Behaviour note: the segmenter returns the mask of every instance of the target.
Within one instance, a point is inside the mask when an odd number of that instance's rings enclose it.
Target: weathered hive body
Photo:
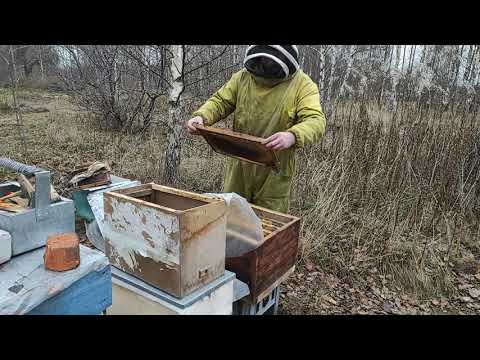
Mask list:
[[[147,184],[125,189],[104,193],[105,225],[104,230],[106,253],[112,265],[174,296],[181,298],[223,275],[225,269],[226,207],[224,201],[219,199],[212,199],[196,194],[154,184]]]
[[[259,247],[240,256],[226,258],[226,269],[235,273],[238,279],[248,284],[250,291],[250,298],[255,301],[278,285],[278,281],[288,275],[294,268],[298,251],[298,245],[300,233],[300,218],[285,214],[280,213],[264,208],[253,205],[251,205],[257,216],[261,219],[265,240]]]

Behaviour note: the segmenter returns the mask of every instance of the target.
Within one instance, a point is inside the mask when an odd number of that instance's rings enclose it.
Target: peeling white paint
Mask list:
[[[104,229],[105,237],[110,244],[113,256],[118,262],[120,258],[133,270],[137,270],[140,266],[135,259],[135,253],[143,257],[150,258],[156,262],[161,262],[169,266],[174,267],[180,265],[179,224],[177,217],[166,213],[162,213],[158,210],[144,205],[141,209],[130,202],[120,201],[112,197],[108,199],[111,201],[112,214],[105,213],[105,220]]]

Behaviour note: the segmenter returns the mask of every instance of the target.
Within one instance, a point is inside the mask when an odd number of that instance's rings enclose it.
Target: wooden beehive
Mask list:
[[[261,246],[238,257],[234,257],[226,258],[226,269],[236,273],[237,278],[249,285],[250,291],[250,298],[254,300],[261,298],[263,294],[269,291],[272,286],[275,286],[276,282],[284,276],[294,267],[298,251],[298,244],[300,232],[300,218],[284,214],[253,205],[251,205],[253,210],[261,220],[265,239]]]
[[[111,264],[119,269],[139,278],[153,286],[179,298],[183,297],[223,275],[225,268],[226,214],[226,203],[220,199],[213,199],[193,193],[154,184],[147,184],[104,193],[105,228],[104,232],[106,252]]]

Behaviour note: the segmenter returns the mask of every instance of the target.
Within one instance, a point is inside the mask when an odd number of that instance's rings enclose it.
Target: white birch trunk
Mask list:
[[[44,80],[45,78],[43,62],[42,50],[42,46],[39,46],[38,48],[39,58],[39,62],[41,74],[41,79]]]
[[[10,75],[12,87],[12,94],[17,124],[20,139],[22,143],[23,149],[23,155],[25,162],[27,158],[27,152],[26,137],[25,130],[20,108],[19,108],[17,100],[17,85],[18,81],[17,76],[16,65],[13,46],[11,44],[9,49],[11,60],[10,58],[11,66],[11,70]]]
[[[325,91],[326,93],[325,78],[325,52],[323,48],[319,51],[320,62],[319,75],[319,80],[318,85],[321,98],[322,102],[322,107],[326,100]]]
[[[349,46],[346,51],[344,56],[346,56],[346,63],[347,61],[345,73],[342,79],[334,100],[333,105],[330,111],[329,117],[333,118],[333,117],[335,113],[338,102],[345,89],[346,82],[347,80],[350,76],[352,68],[353,62],[353,56],[352,56],[355,49],[355,47],[353,46]]]
[[[331,100],[333,91],[334,83],[334,76],[337,64],[337,48],[334,46],[332,46],[331,51],[331,59],[330,63],[331,63],[328,76],[328,79],[323,89],[324,95],[323,94],[324,104],[324,108],[327,118],[330,117],[330,113],[332,112],[333,105]]]
[[[180,103],[181,95],[184,89],[183,73],[184,61],[184,45],[172,45],[170,48],[172,55],[170,62],[170,77],[169,82],[171,86],[169,93],[169,115],[168,138],[166,153],[165,172],[165,179],[168,184],[173,185],[177,185],[179,178],[179,170],[181,150],[181,140],[182,126],[183,122],[180,116]]]

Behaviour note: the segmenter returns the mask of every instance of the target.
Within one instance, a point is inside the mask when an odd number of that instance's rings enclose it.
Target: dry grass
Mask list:
[[[1,92],[0,93],[0,114],[5,113],[7,113],[11,111],[11,107],[8,101],[7,95],[5,93]]]
[[[478,257],[480,253],[478,239],[480,231],[478,222],[479,208],[477,201],[479,172],[474,157],[468,155],[474,147],[479,119],[466,114],[442,114],[409,106],[402,107],[393,115],[364,104],[345,104],[337,113],[337,118],[328,120],[328,132],[321,143],[300,151],[297,158],[297,171],[291,212],[303,218],[301,261],[311,259],[325,269],[355,282],[354,273],[359,279],[369,267],[375,266],[383,273],[391,275],[402,289],[420,296],[452,292],[452,269],[464,258]],[[77,163],[98,160],[109,160],[115,174],[146,182],[153,181],[161,183],[163,175],[163,154],[165,147],[164,120],[160,112],[151,131],[140,134],[120,134],[102,130],[97,119],[91,116],[62,110],[43,114],[25,114],[29,137],[29,162],[55,171],[55,182]],[[183,141],[180,187],[199,192],[221,191],[226,160],[213,152],[201,138],[186,137]],[[13,129],[0,153],[18,159],[18,140]],[[1,128],[14,129],[14,118],[0,115]],[[185,111],[185,119],[196,104],[192,103]]]
[[[447,293],[452,290],[452,259],[463,258],[468,250],[479,254],[478,237],[479,225],[477,219],[479,209],[476,196],[479,173],[469,154],[474,149],[478,119],[464,119],[442,116],[432,111],[422,112],[417,109],[400,109],[388,119],[363,105],[349,105],[339,113],[324,142],[303,151],[299,158],[294,211],[304,219],[302,258],[312,257],[323,266],[340,275],[350,273],[352,268],[359,276],[368,268],[374,266],[393,276],[401,287],[420,296],[441,292]],[[464,246],[468,239],[475,239],[467,251]]]

